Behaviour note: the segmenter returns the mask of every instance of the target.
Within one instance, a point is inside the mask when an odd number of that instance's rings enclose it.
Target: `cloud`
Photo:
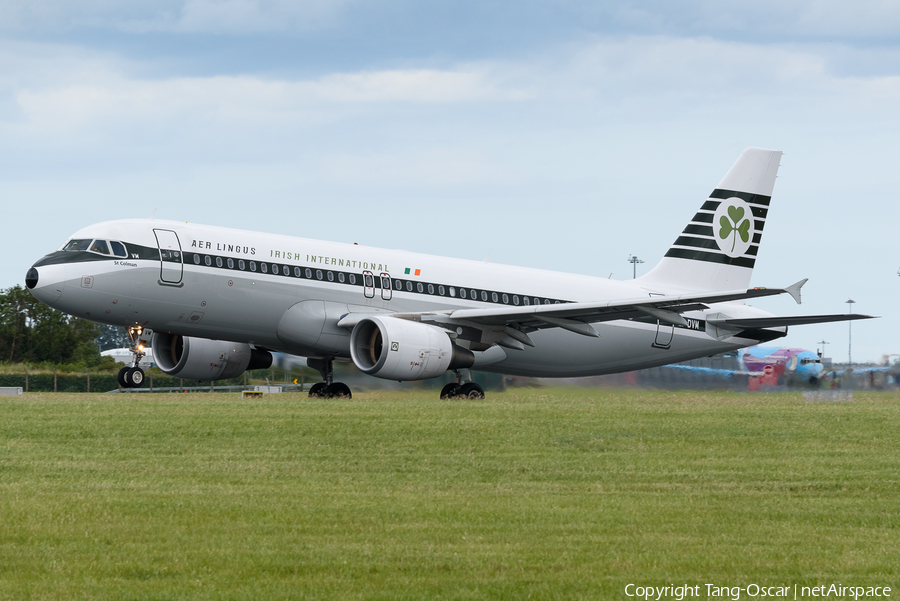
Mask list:
[[[139,33],[158,32],[183,33],[251,34],[289,30],[302,31],[329,26],[345,11],[351,0],[159,0],[149,3],[137,3],[126,0],[84,0],[80,2],[69,2],[65,0],[44,0],[38,3],[27,0],[5,0],[0,7],[0,30],[25,32],[99,30]]]
[[[892,122],[900,92],[898,76],[844,74],[830,65],[852,63],[861,51],[845,46],[788,45],[760,45],[711,39],[662,36],[595,37],[580,44],[568,44],[536,57],[463,62],[439,68],[397,68],[334,72],[313,78],[234,75],[147,77],[145,65],[96,53],[70,52],[65,46],[8,45],[0,57],[0,130],[20,148],[64,148],[92,149],[100,157],[127,154],[140,149],[159,148],[161,156],[227,156],[236,161],[252,148],[255,156],[275,156],[294,146],[301,132],[330,127],[344,140],[390,139],[400,129],[440,143],[504,126],[530,132],[603,123],[608,130],[616,121],[685,123],[747,120],[773,127],[821,119]]]
[[[69,132],[125,122],[164,123],[183,119],[233,125],[316,122],[324,115],[339,112],[339,105],[410,103],[452,103],[514,101],[529,97],[529,91],[516,88],[486,67],[462,68],[452,70],[418,69],[333,74],[318,79],[297,81],[259,78],[254,76],[184,77],[160,80],[135,79],[101,70],[91,83],[71,83],[58,87],[29,87],[16,92],[15,99],[27,123],[42,132]]]

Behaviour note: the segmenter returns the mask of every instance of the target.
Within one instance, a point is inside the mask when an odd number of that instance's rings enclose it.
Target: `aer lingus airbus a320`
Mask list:
[[[641,278],[622,281],[216,227],[150,219],[110,221],[82,228],[58,249],[35,263],[26,276],[26,284],[36,298],[52,307],[85,319],[128,328],[135,360],[119,374],[122,386],[140,386],[144,375],[138,365],[145,344],[150,340],[157,365],[166,373],[187,379],[210,381],[235,377],[246,370],[269,366],[274,351],[300,356],[321,373],[323,381],[312,387],[311,396],[350,396],[349,387],[332,379],[333,360],[350,361],[370,376],[400,381],[432,378],[452,369],[458,380],[442,389],[441,396],[483,397],[483,390],[471,380],[470,369],[525,376],[566,377],[606,374],[663,365],[767,342],[786,335],[787,326],[865,318],[856,314],[780,317],[743,304],[749,299],[788,293],[799,303],[803,280],[785,288],[749,288],[782,152],[750,147],[742,155],[700,207],[657,266]]]

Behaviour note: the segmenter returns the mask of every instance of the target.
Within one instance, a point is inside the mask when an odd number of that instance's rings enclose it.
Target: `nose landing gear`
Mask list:
[[[145,355],[144,349],[147,342],[142,336],[146,333],[141,326],[135,326],[127,328],[127,334],[131,344],[130,348],[133,354],[133,358],[130,365],[120,369],[117,379],[121,388],[137,388],[143,385],[145,376],[144,372],[139,366],[140,361]]]

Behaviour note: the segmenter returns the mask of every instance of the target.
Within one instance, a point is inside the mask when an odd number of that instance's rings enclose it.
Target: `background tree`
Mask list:
[[[36,362],[63,363],[82,362],[88,365],[95,365],[99,360],[99,351],[94,341],[101,333],[97,324],[62,313],[41,303],[19,285],[0,292],[0,359],[9,362]]]

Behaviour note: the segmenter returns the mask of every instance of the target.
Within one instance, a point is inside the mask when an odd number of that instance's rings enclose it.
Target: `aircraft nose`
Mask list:
[[[43,266],[38,264],[32,267],[26,272],[25,282],[26,286],[30,291],[33,296],[42,302],[51,306],[59,299],[62,293],[63,285],[63,272],[59,271],[61,266]]]
[[[28,289],[33,290],[37,286],[39,279],[39,273],[35,267],[31,267],[27,272],[25,278],[25,283]]]

